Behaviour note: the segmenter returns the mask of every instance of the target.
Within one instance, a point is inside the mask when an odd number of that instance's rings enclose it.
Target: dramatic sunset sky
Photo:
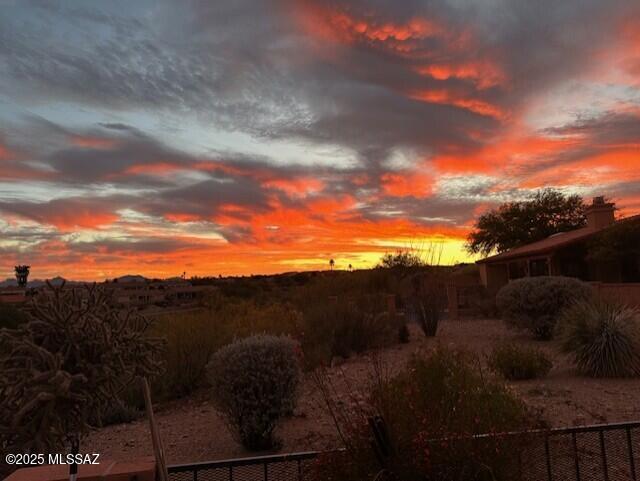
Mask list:
[[[640,211],[640,0],[389,0],[385,1],[313,0],[103,1],[40,2],[0,0],[0,278],[10,277],[15,263],[31,263],[33,279],[60,275],[74,279],[101,279],[134,272],[149,276],[243,274],[326,268],[331,257],[339,268],[368,266],[396,247],[442,243],[445,262],[470,260],[462,246],[475,217],[485,210],[548,185],[590,197],[601,193],[617,201],[621,215]]]

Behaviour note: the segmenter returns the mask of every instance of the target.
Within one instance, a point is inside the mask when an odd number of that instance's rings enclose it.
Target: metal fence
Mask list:
[[[605,424],[571,428],[562,428],[493,434],[478,435],[469,437],[434,440],[431,451],[433,459],[442,463],[432,466],[442,479],[449,479],[449,473],[459,473],[459,466],[455,466],[455,460],[466,458],[465,453],[482,453],[477,457],[482,463],[495,464],[491,468],[499,479],[522,481],[637,481],[640,477],[640,422]]]
[[[524,434],[528,439],[519,461],[518,478],[522,480],[573,481],[637,481],[640,477],[640,422],[632,423],[607,424],[573,428],[554,429]]]
[[[314,451],[308,452],[234,459],[210,462],[205,462],[193,464],[173,465],[168,467],[170,481],[303,481],[310,465],[319,453]]]
[[[597,425],[582,427],[481,435],[465,439],[477,445],[499,439],[518,448],[510,464],[509,473],[504,479],[526,481],[640,481],[640,422],[626,423]],[[170,481],[303,481],[318,452],[299,453],[170,466]],[[449,440],[448,446],[453,446],[455,440]]]

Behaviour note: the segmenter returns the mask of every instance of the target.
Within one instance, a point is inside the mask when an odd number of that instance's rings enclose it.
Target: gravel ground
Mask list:
[[[623,380],[617,379],[597,380],[578,376],[554,342],[539,342],[529,339],[526,334],[507,330],[499,320],[443,321],[436,338],[426,339],[414,325],[411,329],[411,341],[407,344],[399,345],[386,349],[380,354],[390,372],[400,369],[414,353],[432,349],[439,344],[465,349],[478,353],[480,360],[497,344],[505,341],[538,347],[547,352],[555,366],[545,379],[509,383],[511,388],[554,427],[640,420],[640,379]],[[228,431],[223,420],[210,403],[207,391],[200,391],[187,398],[155,406],[156,417],[169,464],[185,463],[254,455],[245,451]],[[282,442],[281,452],[291,452],[336,447],[339,443],[332,420],[324,410],[321,399],[310,378],[306,378],[303,383],[298,404],[293,416],[283,421],[277,433]],[[145,418],[131,423],[109,426],[96,431],[83,441],[81,452],[101,453],[103,459],[125,460],[153,454],[148,426]],[[367,356],[359,356],[344,361],[330,368],[330,375],[339,397],[347,404],[363,394],[370,379],[371,363]]]

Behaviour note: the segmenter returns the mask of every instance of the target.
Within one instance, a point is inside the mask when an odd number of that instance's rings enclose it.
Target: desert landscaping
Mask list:
[[[471,319],[456,321],[442,321],[436,338],[425,338],[416,325],[411,327],[410,343],[397,345],[382,350],[380,354],[391,371],[400,367],[414,354],[432,349],[439,344],[472,351],[477,354],[478,362],[485,365],[485,357],[495,345],[505,342],[532,346],[544,350],[552,360],[553,367],[546,378],[511,382],[508,386],[532,408],[538,411],[551,427],[577,426],[594,424],[640,420],[640,379],[593,379],[578,375],[566,356],[559,353],[553,342],[534,341],[525,333],[507,329],[502,321],[495,319]],[[156,417],[163,439],[168,461],[173,464],[248,456],[255,454],[247,451],[238,443],[210,402],[210,393],[205,388],[185,398],[156,406]],[[298,405],[293,416],[284,419],[276,434],[283,440],[282,452],[332,449],[339,445],[336,429],[312,381],[308,378],[302,383]],[[147,420],[140,419],[131,423],[109,426],[95,431],[83,442],[86,449],[103,453],[108,459],[125,460],[134,457],[153,455]],[[366,393],[365,385],[370,376],[371,367],[366,354],[336,363],[329,371],[345,403],[351,402],[353,392]]]

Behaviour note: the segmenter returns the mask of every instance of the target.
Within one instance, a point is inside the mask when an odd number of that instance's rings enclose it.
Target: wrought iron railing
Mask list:
[[[521,442],[522,449],[513,464],[513,473],[507,479],[526,481],[640,481],[640,422],[630,422],[579,427],[479,435],[464,439],[479,444],[485,441],[493,441],[499,438],[515,443]],[[315,451],[298,453],[169,466],[170,481],[304,481],[314,460],[320,453]],[[449,446],[457,440],[448,438]]]
[[[504,479],[519,481],[636,481],[640,479],[640,422],[629,422],[576,427],[533,430],[514,432],[485,434],[466,437],[435,440],[433,453],[442,455],[441,459],[447,459],[446,449],[458,449],[463,448],[475,450],[482,446],[500,449],[512,454],[508,460],[508,466],[502,466],[502,473],[508,473]],[[439,445],[440,452],[436,453]]]
[[[296,453],[242,458],[191,464],[173,465],[168,467],[170,481],[216,481],[220,480],[231,481],[301,481],[305,479],[305,474],[309,466],[319,453],[314,451]]]

